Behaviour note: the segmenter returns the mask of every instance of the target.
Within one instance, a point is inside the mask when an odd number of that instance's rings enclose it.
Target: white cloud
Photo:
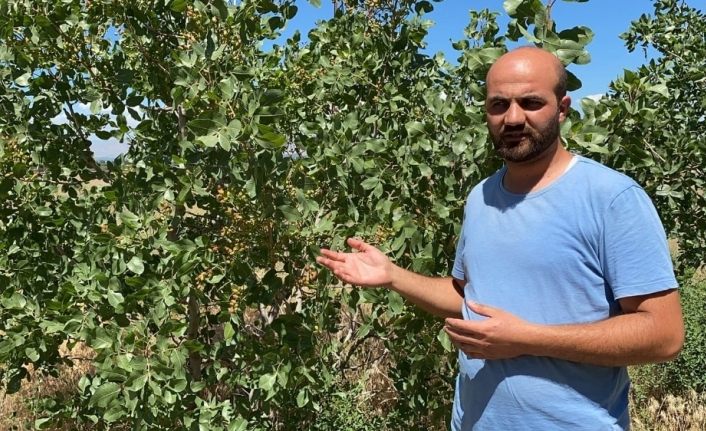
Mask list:
[[[68,121],[65,112],[62,111],[61,113],[54,117],[50,119],[50,122],[55,125],[57,125],[66,124]]]
[[[594,94],[585,96],[584,98],[587,98],[592,100],[596,102],[600,101],[605,95],[605,93],[601,93],[597,94]]]
[[[115,138],[110,138],[106,140],[101,139],[94,134],[90,134],[89,139],[91,142],[91,148],[97,160],[110,160],[114,159],[119,155],[125,153],[129,147],[129,143],[121,143]],[[85,103],[75,103],[72,107],[76,114],[91,115],[90,105]],[[49,121],[56,125],[66,124],[68,120],[65,110],[69,110],[67,105],[63,111]],[[126,112],[126,122],[129,128],[135,128],[140,122]],[[109,106],[103,108],[100,112],[101,115],[109,115],[111,120],[115,120],[115,116],[111,114],[112,108]],[[133,108],[142,117],[143,113],[139,106]]]
[[[111,138],[107,140],[102,140],[92,134],[90,138],[92,144],[91,149],[93,152],[96,160],[113,160],[118,156],[128,151],[129,147],[129,143],[121,143],[115,138]]]

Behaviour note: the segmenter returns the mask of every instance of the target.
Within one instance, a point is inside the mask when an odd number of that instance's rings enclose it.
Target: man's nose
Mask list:
[[[510,126],[517,125],[523,125],[525,122],[525,116],[524,111],[518,103],[513,101],[508,108],[505,115],[505,124]]]

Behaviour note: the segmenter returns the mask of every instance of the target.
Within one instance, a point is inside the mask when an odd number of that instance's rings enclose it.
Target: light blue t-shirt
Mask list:
[[[664,230],[652,203],[641,187],[628,177],[589,159],[577,156],[575,165],[547,187],[536,192],[520,195],[508,192],[502,185],[505,168],[480,183],[469,193],[452,276],[466,281],[464,292],[466,299],[500,308],[531,322],[550,325],[594,322],[621,313],[617,299],[677,288]],[[457,380],[451,426],[451,430],[604,430],[629,428],[628,400],[629,378],[625,367],[601,367],[545,357],[523,356],[507,360],[476,360],[459,353],[460,370]],[[485,319],[463,307],[463,319],[476,320]]]

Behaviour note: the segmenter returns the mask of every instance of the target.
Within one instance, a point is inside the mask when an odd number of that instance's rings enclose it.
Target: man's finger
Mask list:
[[[371,246],[363,241],[357,238],[348,238],[347,240],[347,244],[352,248],[356,250],[361,252],[365,252]]]
[[[470,358],[478,358],[481,356],[481,352],[477,349],[477,347],[472,345],[466,344],[462,344],[459,346],[459,350],[463,351]]]
[[[444,327],[444,329],[448,335],[451,341],[455,343],[459,343],[471,345],[479,345],[479,339],[478,334],[472,332],[455,330],[454,328]]]
[[[454,343],[455,347],[466,355],[468,359],[482,359],[483,355],[482,351],[475,346],[463,343]]]
[[[478,326],[481,322],[476,321],[453,318],[445,318],[445,326],[453,329],[457,331],[477,332]]]
[[[345,262],[346,258],[346,254],[326,249],[320,249],[320,254],[331,260],[342,262]],[[317,260],[318,262],[318,257]]]
[[[327,267],[330,268],[333,266],[334,262],[334,261],[328,258],[322,256],[318,256],[317,258],[316,256],[316,262],[319,264]]]
[[[497,309],[493,307],[475,302],[468,300],[467,299],[466,303],[469,309],[476,314],[487,317],[490,317],[496,314]]]

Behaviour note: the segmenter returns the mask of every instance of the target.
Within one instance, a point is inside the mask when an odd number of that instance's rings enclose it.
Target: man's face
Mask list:
[[[531,59],[500,62],[495,65],[488,76],[488,92],[486,100],[486,112],[487,126],[496,150],[505,161],[519,163],[534,160],[551,146],[559,140],[560,122],[564,120],[569,101],[568,96],[558,101],[554,92],[555,74],[545,66],[538,66]]]

